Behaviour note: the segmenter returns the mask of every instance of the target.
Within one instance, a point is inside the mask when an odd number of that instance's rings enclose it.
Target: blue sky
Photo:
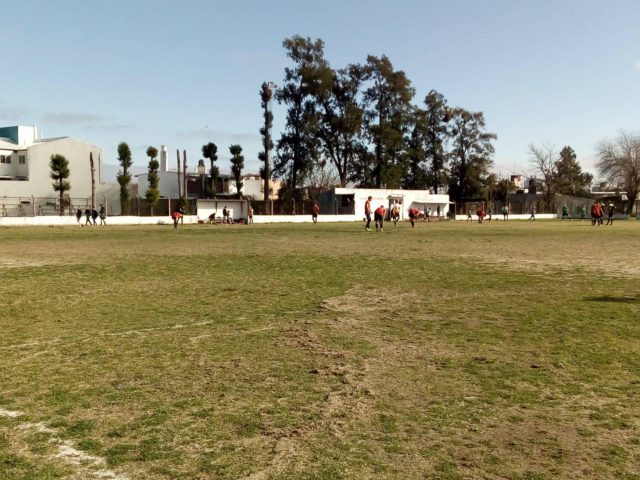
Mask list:
[[[260,111],[258,90],[265,79],[281,83],[287,61],[281,40],[295,34],[325,40],[325,56],[335,68],[365,60],[368,54],[389,56],[395,67],[405,71],[418,92],[414,101],[419,104],[431,88],[444,94],[450,105],[484,112],[488,130],[497,134],[495,169],[505,174],[530,172],[527,144],[572,145],[584,167],[592,169],[597,141],[615,136],[619,130],[640,131],[640,2],[623,0],[491,1],[380,1],[273,1],[63,0],[58,1],[4,0],[0,6],[3,22],[3,73],[0,77],[0,125],[37,124],[45,136],[74,136],[103,147],[105,164],[117,165],[116,145],[123,140],[131,145],[137,170],[146,170],[146,146],[167,144],[173,160],[176,148],[187,150],[189,166],[196,164],[202,145],[212,140],[219,146],[221,172],[229,171],[228,145],[239,142],[245,150],[246,172],[258,170]],[[278,135],[286,111],[276,103],[274,137]],[[107,170],[114,176],[116,167]]]

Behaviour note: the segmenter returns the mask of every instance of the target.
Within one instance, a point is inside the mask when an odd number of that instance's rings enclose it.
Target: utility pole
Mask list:
[[[187,185],[187,155],[186,150],[187,149],[183,150],[183,194],[185,198],[188,196]]]
[[[90,152],[90,156],[89,160],[90,160],[91,177],[91,181],[92,203],[92,209],[96,209],[96,196],[95,175],[95,169],[94,162],[92,154],[92,152]]]
[[[177,165],[178,171],[177,169],[178,185],[178,198],[180,199],[182,196],[182,190],[181,169],[181,162],[179,149],[176,150],[177,156]]]

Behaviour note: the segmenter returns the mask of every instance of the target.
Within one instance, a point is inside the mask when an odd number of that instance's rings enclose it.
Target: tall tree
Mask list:
[[[242,154],[242,147],[239,145],[232,145],[228,148],[232,156],[230,160],[231,164],[231,170],[234,176],[236,188],[238,194],[240,196],[243,185],[241,178],[241,173],[244,166],[244,157]]]
[[[585,195],[589,193],[590,187],[593,177],[590,173],[582,172],[582,168],[577,160],[577,156],[573,149],[569,146],[565,146],[560,153],[560,157],[555,163],[555,177],[554,182],[556,192],[569,195]]]
[[[269,108],[270,102],[273,96],[273,92],[270,83],[264,82],[261,87],[260,95],[261,101],[261,106],[263,110],[263,125],[260,130],[262,140],[263,150],[259,152],[258,157],[263,163],[261,170],[261,175],[264,182],[264,212],[269,212],[270,188],[271,171],[270,162],[270,151],[275,147],[271,138],[271,130],[273,122],[273,115]]]
[[[460,108],[456,108],[451,111],[452,133],[451,169],[449,184],[449,191],[454,200],[459,203],[465,201],[483,197],[489,169],[493,162],[492,157],[494,148],[491,142],[497,138],[495,134],[486,132],[484,116],[481,112],[470,112]]]
[[[405,135],[408,123],[407,119],[411,109],[410,103],[414,93],[411,83],[403,71],[396,71],[387,56],[383,56],[379,58],[371,55],[367,57],[367,78],[369,86],[364,93],[364,98],[366,106],[365,117],[365,122],[368,138],[373,145],[375,162],[372,174],[375,186],[379,188],[384,184],[390,188],[399,188],[406,166],[403,162],[407,157],[402,155],[405,149]]]
[[[554,147],[548,144],[544,144],[539,146],[530,143],[528,152],[530,157],[531,164],[536,174],[541,176],[543,192],[543,196],[546,207],[550,209],[555,192],[554,187],[555,187],[556,169],[557,152]]]
[[[332,81],[319,83],[320,87],[316,93],[320,114],[319,134],[322,144],[323,153],[331,162],[335,168],[339,177],[340,186],[345,187],[354,174],[358,151],[361,147],[361,137],[364,111],[360,101],[361,89],[365,75],[365,69],[360,65],[354,64],[337,71],[332,71]]]
[[[51,171],[50,176],[54,181],[53,185],[53,190],[59,192],[60,215],[63,215],[65,202],[64,199],[64,193],[70,190],[71,186],[69,181],[65,180],[70,176],[70,172],[68,160],[63,155],[55,154],[50,157],[49,167]]]
[[[129,173],[129,169],[133,163],[132,158],[131,151],[127,143],[121,142],[118,146],[117,150],[118,152],[118,158],[121,168],[118,173],[117,180],[120,186],[120,191],[121,213],[126,215],[128,212],[128,202],[130,197],[129,192],[129,185],[131,180],[131,176]]]
[[[445,145],[449,138],[451,133],[448,124],[451,118],[451,114],[444,96],[435,90],[431,90],[425,98],[426,126],[425,153],[425,160],[427,163],[427,173],[429,186],[433,189],[434,193],[438,194],[438,189],[445,184],[447,177],[446,172],[447,156]]]
[[[219,171],[215,164],[218,158],[217,153],[217,145],[211,142],[207,144],[202,146],[202,156],[210,160],[210,182],[208,195],[215,198],[216,194],[215,185],[215,181],[219,175]]]
[[[404,177],[403,186],[409,189],[424,189],[428,184],[427,169],[425,161],[426,155],[425,150],[425,146],[427,135],[427,115],[425,110],[415,107],[412,112],[410,124],[410,132],[406,138],[407,146],[407,170]]]
[[[285,179],[293,195],[297,195],[298,186],[303,185],[305,177],[318,159],[320,154],[319,133],[319,114],[316,107],[315,94],[332,81],[332,72],[324,58],[324,42],[318,38],[314,41],[296,35],[283,41],[283,46],[294,66],[285,68],[284,84],[277,93],[278,102],[287,106],[287,114],[285,127],[277,146],[278,155],[274,164],[274,173],[280,177]]]
[[[154,210],[159,198],[159,191],[158,187],[159,183],[158,171],[159,167],[159,163],[156,159],[159,151],[153,146],[149,146],[146,151],[147,156],[150,158],[148,166],[148,179],[149,187],[146,193],[146,200],[149,202],[152,216],[154,215]]]
[[[621,132],[618,137],[612,140],[604,140],[598,146],[599,159],[597,166],[600,174],[613,186],[622,186],[626,192],[627,198],[626,213],[631,214],[640,190],[640,135],[626,132]]]

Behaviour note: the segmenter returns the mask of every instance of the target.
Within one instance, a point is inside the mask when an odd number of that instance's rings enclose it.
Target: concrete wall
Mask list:
[[[35,217],[0,217],[0,227],[19,226],[77,226],[77,222],[75,216],[37,216]],[[174,224],[170,216],[156,217],[120,216],[113,216],[106,219],[108,225],[135,225]],[[258,224],[277,223],[312,223],[311,215],[275,215],[271,216],[261,215],[254,215],[254,223]],[[319,223],[342,222],[360,222],[363,220],[353,215],[321,215],[317,218]],[[199,220],[206,220],[208,216],[204,217],[200,213],[199,216],[191,215],[184,216],[184,224],[197,224]],[[220,208],[220,215],[224,205],[223,203]],[[84,225],[84,216],[81,221]]]
[[[197,215],[200,220],[208,221],[210,215],[215,212],[216,214],[216,218],[222,218],[222,212],[225,206],[231,211],[230,216],[232,220],[247,219],[248,215],[248,204],[247,200],[233,199],[223,199],[219,200],[209,199],[197,199]],[[254,219],[256,218],[254,214]]]
[[[159,181],[158,188],[161,197],[177,198],[179,197],[178,190],[178,175],[176,171],[168,171],[170,172],[159,171],[158,173]],[[149,187],[148,173],[136,175],[138,186],[138,195],[144,198]]]
[[[75,216],[40,216],[36,217],[0,217],[0,227],[21,226],[78,226]],[[173,221],[170,216],[156,217],[116,216],[106,218],[107,225],[173,225]],[[192,214],[184,217],[183,224],[197,224],[198,218]],[[81,222],[83,225],[85,220],[83,216]]]
[[[312,223],[311,213],[307,215],[254,215],[254,224],[280,223]],[[318,217],[318,223],[345,222],[361,222],[363,218],[360,218],[356,215],[325,215],[321,213]]]
[[[530,214],[509,214],[508,221],[516,220],[527,220],[530,218]],[[535,218],[539,220],[546,220],[559,218],[560,216],[556,214],[536,214]],[[501,212],[497,214],[493,214],[492,221],[503,221],[503,216]],[[455,219],[459,221],[467,221],[467,215],[456,215]],[[472,215],[473,222],[478,220],[477,215]],[[489,218],[485,217],[485,221]]]
[[[36,217],[0,217],[0,227],[19,226],[78,226],[74,216],[38,216]],[[165,225],[174,223],[170,216],[156,217],[116,216],[107,218],[107,225]],[[311,223],[312,219],[310,215],[254,215],[254,224],[282,223]],[[362,223],[361,215],[326,215],[320,214],[317,223],[347,222]],[[197,224],[199,220],[205,220],[209,216],[203,217],[199,210],[199,216],[189,215],[184,217],[184,224]],[[559,217],[554,214],[537,214],[535,219],[544,220],[555,219]],[[530,215],[510,215],[508,220],[527,220]],[[466,221],[466,215],[457,215],[455,220]],[[493,215],[493,221],[502,221],[502,215]],[[477,221],[475,214],[472,220]]]

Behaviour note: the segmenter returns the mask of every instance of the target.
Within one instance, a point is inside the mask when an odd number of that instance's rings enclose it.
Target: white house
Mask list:
[[[69,162],[70,175],[68,179],[71,188],[67,194],[74,205],[84,206],[92,196],[91,181],[90,153],[94,160],[96,191],[99,204],[107,199],[110,213],[119,213],[119,188],[117,184],[104,182],[102,175],[102,149],[84,141],[68,137],[40,139],[36,127],[26,126],[0,127],[0,201],[5,205],[24,205],[31,204],[32,198],[56,198],[59,194],[53,190],[49,164],[51,156],[55,154],[63,155]]]

